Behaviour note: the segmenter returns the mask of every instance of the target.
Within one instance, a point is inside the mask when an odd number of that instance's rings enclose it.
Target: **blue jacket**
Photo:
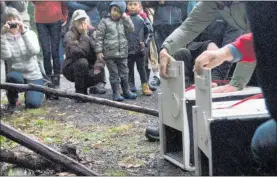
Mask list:
[[[152,26],[149,21],[148,19],[144,19],[138,14],[134,15],[131,15],[130,17],[134,25],[134,31],[128,34],[128,52],[129,56],[131,53],[132,55],[141,54],[143,55],[144,53],[145,52],[141,51],[141,47],[140,42],[143,42],[147,47],[147,45],[150,40],[152,36],[153,30]]]

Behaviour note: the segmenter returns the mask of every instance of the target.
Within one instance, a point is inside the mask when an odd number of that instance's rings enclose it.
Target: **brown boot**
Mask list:
[[[152,92],[149,87],[148,83],[143,83],[142,85],[142,89],[143,95],[148,96],[152,95]]]

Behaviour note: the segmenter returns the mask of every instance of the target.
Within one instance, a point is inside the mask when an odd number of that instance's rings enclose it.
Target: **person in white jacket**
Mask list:
[[[9,7],[5,9],[3,16],[4,24],[1,30],[1,60],[4,60],[8,62],[9,68],[6,78],[6,82],[11,83],[24,84],[31,83],[40,85],[44,84],[43,78],[39,67],[37,59],[37,55],[40,51],[40,47],[38,39],[36,33],[24,25],[18,12],[15,8]],[[41,106],[43,98],[43,93],[35,91],[27,91],[25,94],[25,104],[26,108],[37,108]],[[8,90],[7,94],[9,105],[7,106],[13,110],[17,107],[18,97],[18,91],[12,90]]]

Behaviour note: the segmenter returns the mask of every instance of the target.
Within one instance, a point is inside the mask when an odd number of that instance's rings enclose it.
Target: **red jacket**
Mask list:
[[[35,21],[37,23],[54,23],[60,20],[65,21],[66,21],[68,10],[66,5],[65,2],[59,1],[32,1],[35,6],[35,13],[34,11]]]
[[[252,33],[248,33],[244,35],[243,35],[240,37],[234,42],[232,44],[238,49],[242,56],[242,60],[241,58],[240,62],[255,62],[256,60],[255,52],[254,51],[253,39],[253,35]]]

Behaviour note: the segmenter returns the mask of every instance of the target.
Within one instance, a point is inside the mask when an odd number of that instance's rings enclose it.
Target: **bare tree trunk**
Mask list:
[[[60,97],[64,97],[72,99],[76,99],[88,101],[94,103],[105,105],[122,109],[146,114],[158,117],[159,116],[159,112],[157,110],[146,108],[140,106],[132,105],[126,103],[122,103],[102,98],[99,98],[82,94],[63,91],[39,85],[31,84],[19,84],[5,83],[1,83],[0,85],[0,89],[4,89],[9,90],[11,89],[21,91],[28,91],[30,90],[35,91],[39,91],[45,93],[49,93]]]

